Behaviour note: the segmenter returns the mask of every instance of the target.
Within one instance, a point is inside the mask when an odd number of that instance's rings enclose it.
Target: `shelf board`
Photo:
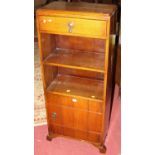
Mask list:
[[[104,73],[104,53],[87,52],[83,51],[79,51],[67,49],[55,49],[55,51],[48,56],[43,62],[44,64],[56,66],[68,68],[84,70],[99,72]]]
[[[101,80],[97,80],[85,78],[82,78],[73,76],[65,75],[60,75],[60,74],[51,82],[50,86],[47,89],[47,91],[52,93],[65,95],[81,97],[93,100],[98,100],[103,101],[103,81]]]

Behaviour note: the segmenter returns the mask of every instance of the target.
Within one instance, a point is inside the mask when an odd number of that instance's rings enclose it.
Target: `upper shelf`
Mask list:
[[[79,51],[67,49],[56,49],[42,62],[45,64],[54,66],[58,66],[67,68],[78,69],[82,70],[93,71],[97,72],[104,73],[104,53],[86,52]]]

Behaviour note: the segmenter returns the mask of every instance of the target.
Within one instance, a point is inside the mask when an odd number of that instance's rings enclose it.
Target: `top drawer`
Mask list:
[[[93,20],[85,19],[70,18],[60,17],[44,16],[40,16],[38,17],[39,21],[39,29],[42,31],[47,31],[51,33],[58,34],[81,36],[91,37],[98,38],[106,38],[106,30],[107,24],[106,26],[106,21]]]

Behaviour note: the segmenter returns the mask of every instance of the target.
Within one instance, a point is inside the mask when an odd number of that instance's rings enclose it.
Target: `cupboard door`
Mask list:
[[[103,111],[103,105],[102,107],[103,103],[102,101],[97,101],[89,100],[89,105],[87,106],[89,106],[88,110],[91,112],[95,112],[102,113]]]
[[[73,127],[74,125],[74,111],[70,108],[62,108],[62,125],[68,127]]]
[[[63,109],[61,107],[55,106],[50,106],[48,110],[48,117],[50,121],[51,124],[58,124],[62,125],[63,121],[62,123],[62,116],[63,112],[62,114]]]
[[[80,110],[75,110],[74,117],[74,125],[75,129],[77,129],[87,131],[88,125],[88,112]]]
[[[69,108],[65,108],[61,106],[59,106],[53,105],[49,107],[49,112],[48,110],[50,122],[52,124],[60,124],[58,125],[69,127],[73,127],[74,125],[74,111]]]
[[[101,132],[102,131],[102,127],[103,115],[102,114],[92,113],[89,112],[88,121],[88,130],[90,131],[97,132]]]
[[[50,105],[49,115],[51,124],[56,124],[65,127],[73,128],[79,130],[85,131],[94,132],[100,133],[102,129],[102,127],[103,115],[99,113],[90,112],[73,108],[71,108],[64,106],[60,106],[52,105],[51,107]]]

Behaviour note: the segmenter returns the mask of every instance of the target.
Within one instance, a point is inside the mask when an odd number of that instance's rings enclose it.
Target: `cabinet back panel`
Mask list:
[[[94,79],[93,78],[100,80],[103,80],[103,73],[95,72],[87,71],[85,70],[71,69],[59,67],[58,70],[59,74],[67,75],[78,76],[79,77],[90,78]]]
[[[57,48],[73,49],[74,51],[74,49],[82,51],[93,52],[105,52],[105,40],[101,39],[86,38],[80,37],[70,36],[66,36],[56,35],[56,44]]]

